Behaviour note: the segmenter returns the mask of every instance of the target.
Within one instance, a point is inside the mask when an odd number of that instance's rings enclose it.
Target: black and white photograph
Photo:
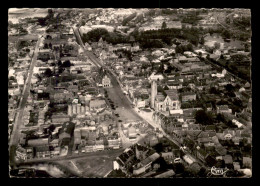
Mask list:
[[[172,178],[252,178],[252,92],[251,67],[252,63],[251,48],[251,9],[247,8],[35,8],[14,8],[8,8],[8,132],[9,178],[16,178]]]

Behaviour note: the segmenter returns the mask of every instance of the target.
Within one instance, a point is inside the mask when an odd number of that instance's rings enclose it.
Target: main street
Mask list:
[[[43,39],[41,36],[39,36],[35,49],[33,58],[29,68],[27,78],[24,84],[24,88],[22,93],[18,107],[18,109],[15,120],[9,144],[10,163],[11,165],[16,162],[15,161],[14,157],[15,153],[15,148],[19,142],[20,130],[20,128],[23,124],[23,114],[24,110],[29,94],[31,82],[31,78],[33,73],[33,69],[36,63],[39,50],[39,46]]]
[[[93,53],[86,50],[83,43],[78,30],[77,28],[73,28],[76,37],[80,45],[88,57],[96,66],[101,67],[111,73],[107,74],[111,80],[112,88],[107,88],[108,96],[115,105],[117,107],[115,111],[119,116],[116,120],[117,125],[119,130],[120,138],[121,136],[122,144],[123,148],[126,148],[132,145],[128,138],[124,135],[121,127],[121,123],[124,123],[130,121],[143,121],[143,118],[138,115],[134,110],[131,105],[131,103],[125,96],[116,78],[111,70],[102,65],[102,63],[97,59]]]
[[[122,111],[126,109],[126,115],[124,116],[128,117],[132,115],[139,119],[144,121],[151,125],[151,126],[155,127],[155,123],[154,122],[150,122],[146,119],[143,118],[137,114],[135,110],[131,107],[131,103],[123,92],[119,85],[117,78],[116,78],[114,73],[108,68],[101,63],[95,56],[93,53],[85,49],[84,45],[80,36],[79,31],[77,28],[74,28],[74,31],[75,35],[79,42],[82,48],[84,49],[85,53],[93,63],[99,67],[101,67],[109,72],[109,76],[111,80],[113,87],[113,93],[116,105],[117,103],[118,105],[117,111],[124,115]],[[158,124],[157,127],[158,128],[159,128],[164,136],[171,141],[176,145],[181,148],[181,146],[178,142],[178,141],[174,139],[175,138],[167,134],[166,133]],[[191,156],[192,157],[202,166],[205,166],[203,162],[202,162],[188,152],[186,150],[184,153]],[[124,108],[118,106],[124,106]]]

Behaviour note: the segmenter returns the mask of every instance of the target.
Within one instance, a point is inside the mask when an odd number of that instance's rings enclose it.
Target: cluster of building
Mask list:
[[[124,26],[120,27],[116,24],[123,20],[122,14],[126,16],[132,15],[132,11],[108,10],[100,10],[100,17],[93,14],[86,16],[81,13],[70,20],[62,20],[65,27],[62,31],[55,31],[45,35],[44,42],[40,44],[38,54],[31,81],[31,87],[23,115],[19,144],[16,150],[16,157],[24,161],[36,158],[47,158],[107,150],[122,148],[122,138],[126,137],[133,145],[126,149],[113,163],[114,169],[123,171],[127,176],[144,177],[172,177],[178,174],[174,169],[160,169],[161,158],[169,165],[183,164],[186,169],[197,173],[202,169],[202,164],[207,167],[220,166],[239,171],[243,169],[252,168],[252,156],[251,152],[252,140],[252,92],[250,83],[241,81],[224,69],[217,69],[209,63],[211,59],[216,61],[222,58],[229,60],[232,55],[241,54],[247,56],[251,53],[225,46],[225,43],[220,43],[218,48],[206,44],[194,50],[186,51],[181,54],[177,53],[175,44],[166,48],[143,50],[131,35],[130,43],[113,45],[106,42],[101,37],[99,41],[86,45],[115,76],[127,98],[131,101],[133,107],[151,112],[152,118],[157,127],[175,140],[177,145],[164,146],[163,150],[159,152],[151,148],[159,143],[163,135],[148,129],[148,124],[143,122],[126,122],[118,126],[113,113],[103,92],[104,88],[112,88],[111,80],[103,69],[97,69],[88,57],[82,55],[82,51],[76,42],[70,24],[76,22],[78,18],[89,19],[84,27],[80,28],[81,35],[94,28],[105,28],[109,31],[129,29]],[[19,102],[19,97],[22,92],[37,38],[9,42],[9,77],[8,89],[9,99],[8,110],[10,128],[14,119],[16,106]],[[141,25],[140,30],[161,29],[162,23],[167,21],[167,27],[181,29],[183,25],[190,26],[179,21],[174,21],[164,16],[156,16],[151,20],[145,19],[148,23]],[[199,26],[212,27],[217,23],[213,15],[207,14],[199,22]],[[213,117],[210,124],[198,123],[196,115],[201,110]],[[144,136],[145,145],[139,145],[139,135]],[[189,45],[187,41],[179,40],[180,45]],[[183,14],[182,10],[177,13]]]
[[[231,167],[236,170],[247,167],[252,168],[247,164],[251,159],[250,151],[244,152],[239,150],[240,146],[246,147],[251,145],[252,138],[252,132],[247,129],[251,127],[250,111],[251,105],[251,91],[249,82],[244,84],[240,81],[236,81],[234,76],[230,74],[224,69],[220,70],[205,62],[208,58],[218,60],[222,54],[227,60],[230,55],[242,53],[236,49],[220,44],[220,49],[214,49],[212,54],[207,53],[207,46],[191,51],[187,51],[182,54],[170,55],[175,53],[176,45],[174,45],[170,48],[164,48],[151,51],[132,51],[133,45],[126,44],[122,44],[121,48],[132,52],[133,56],[131,61],[121,52],[117,52],[119,45],[113,46],[108,44],[101,39],[98,43],[93,43],[93,52],[102,59],[105,64],[110,67],[115,74],[118,75],[118,80],[125,93],[136,107],[140,108],[151,107],[154,111],[153,115],[155,122],[180,143],[183,144],[186,140],[193,144],[193,148],[189,150],[196,158],[210,166],[214,166],[218,161],[223,160],[227,166]],[[237,128],[233,129],[227,128],[220,130],[216,127],[220,125],[219,121],[205,127],[201,124],[196,122],[194,112],[204,109],[208,112],[211,112],[216,115],[223,114],[225,118],[233,123]],[[151,70],[153,66],[159,66],[164,64],[164,70],[170,67],[178,69],[167,74],[159,72],[145,73],[145,71]],[[241,100],[243,103],[241,114],[233,110],[233,102],[236,100]],[[234,87],[242,87],[234,90],[235,97],[230,99],[227,95],[226,85]],[[221,93],[215,94],[210,91],[215,88]],[[154,58],[150,61],[146,56],[151,54]],[[227,145],[227,141],[231,141],[231,144]],[[240,143],[246,139],[246,143]],[[159,90],[158,86],[164,89]],[[211,101],[216,103],[214,106]],[[163,63],[166,59],[167,63]],[[144,70],[141,66],[145,66]]]
[[[65,56],[56,51],[56,47],[65,46],[72,46],[67,48],[67,55],[71,50],[73,54],[77,46],[73,41],[71,35],[62,36],[57,33],[50,33],[45,36],[45,41],[39,45],[39,54],[33,72],[31,83],[31,87],[24,111],[19,143],[16,153],[16,157],[21,160],[28,160],[34,158],[51,158],[59,156],[65,156],[68,154],[78,154],[108,149],[117,149],[121,147],[121,141],[112,112],[105,99],[104,95],[98,86],[95,80],[99,72],[89,59],[81,56],[76,53],[76,56],[69,55]],[[110,87],[110,80],[106,75],[102,78],[102,86],[105,88]],[[50,44],[51,42],[52,47],[46,49],[45,43]],[[64,63],[68,63],[69,60],[70,66],[61,67]],[[52,76],[47,74],[48,70],[51,71]],[[57,64],[59,59],[61,64]]]
[[[120,170],[128,177],[138,177],[147,178],[145,177],[162,178],[177,177],[181,175],[181,172],[172,167],[183,166],[183,170],[190,171],[194,173],[198,173],[202,167],[196,160],[189,155],[185,155],[177,146],[173,146],[168,144],[164,142],[162,143],[163,147],[159,152],[155,149],[159,142],[162,138],[155,137],[154,135],[148,135],[147,139],[151,142],[143,145],[137,143],[129,147],[113,161],[113,170]]]
[[[13,123],[15,116],[16,110],[20,101],[20,97],[22,93],[26,80],[27,77],[31,59],[34,51],[34,48],[36,44],[38,38],[36,37],[37,38],[33,38],[27,39],[27,38],[12,40],[12,38],[8,44],[8,110],[9,126],[10,132],[13,125]]]
[[[120,169],[127,175],[134,175],[136,176],[144,173],[152,167],[152,163],[160,157],[160,156],[156,151],[151,148],[148,148],[139,144],[134,144],[134,145],[128,148],[119,156],[116,159],[113,163],[114,170]]]

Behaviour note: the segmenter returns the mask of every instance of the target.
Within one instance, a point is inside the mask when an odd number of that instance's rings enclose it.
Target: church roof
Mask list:
[[[156,101],[164,101],[165,97],[164,95],[160,94],[158,94],[155,98]]]
[[[175,100],[178,99],[178,95],[177,90],[173,89],[169,90],[165,90],[165,92],[167,95],[168,96],[169,96],[171,100]]]

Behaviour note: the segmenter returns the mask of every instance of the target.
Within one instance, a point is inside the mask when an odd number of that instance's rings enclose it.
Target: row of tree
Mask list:
[[[46,17],[42,18],[38,18],[38,24],[42,26],[45,26],[50,25],[48,24],[55,22],[53,21],[57,21],[54,19],[54,13],[52,9],[48,9],[48,13]]]
[[[193,47],[192,44],[189,43],[188,45],[177,45],[175,49],[175,52],[178,53],[182,54],[186,51],[193,51]]]

